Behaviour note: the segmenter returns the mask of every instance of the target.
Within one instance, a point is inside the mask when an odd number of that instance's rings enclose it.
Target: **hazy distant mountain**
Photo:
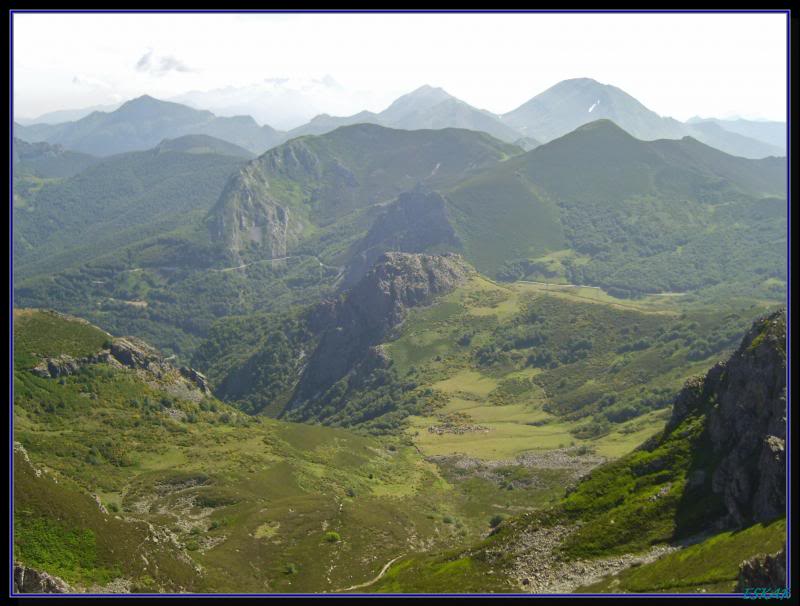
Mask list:
[[[16,118],[16,122],[23,125],[40,124],[56,124],[78,120],[96,111],[105,112],[110,112],[116,110],[122,104],[120,103],[104,105],[97,105],[89,107],[64,110],[58,110],[46,113],[34,118]]]
[[[230,85],[208,90],[194,90],[182,93],[168,100],[196,108],[209,110],[219,116],[252,115],[260,124],[269,124],[279,130],[288,130],[303,125],[316,116],[324,113],[341,116],[346,115],[358,108],[384,107],[390,100],[386,92],[374,88],[363,90],[344,87],[331,76],[309,77],[294,75],[289,77],[268,77],[256,82],[241,86]]]
[[[87,154],[65,150],[62,146],[49,144],[44,142],[30,143],[14,137],[12,149],[12,161],[15,180],[20,177],[27,176],[32,176],[40,178],[60,178],[72,176],[99,161],[99,158]]]
[[[166,138],[174,138],[189,134],[205,134],[239,145],[254,153],[262,153],[282,140],[282,134],[268,126],[259,126],[251,116],[219,117],[208,111],[196,110],[180,104],[162,101],[146,95],[127,102],[111,113],[95,112],[77,121],[54,125],[40,124],[26,126],[15,125],[15,136],[28,141],[43,141],[60,144],[70,149],[103,156],[152,148]]]
[[[377,114],[367,111],[347,117],[336,117],[325,115],[317,116],[307,124],[292,130],[288,134],[289,138],[309,134],[323,134],[339,127],[359,123],[370,123],[392,128],[408,130],[454,128],[460,128],[485,132],[505,142],[514,142],[524,139],[526,148],[534,147],[537,142],[534,135],[527,136],[502,122],[498,116],[487,111],[477,109],[447,93],[442,89],[425,85],[399,98],[383,111]]]
[[[177,152],[193,154],[215,154],[225,156],[230,156],[247,159],[252,159],[257,155],[244,148],[220,139],[206,135],[187,135],[174,139],[166,139],[157,146],[156,150],[162,152]]]
[[[609,85],[605,85],[588,78],[577,78],[563,81],[537,95],[518,108],[502,116],[503,121],[526,135],[533,136],[542,141],[550,141],[571,131],[584,124],[603,118],[611,120],[635,137],[644,140],[664,138],[680,138],[685,134],[679,121],[668,118],[663,118],[620,89]]]
[[[785,156],[785,146],[777,146],[728,130],[718,123],[710,121],[689,124],[685,126],[687,134],[711,146],[736,156],[752,158],[764,158],[770,156]]]
[[[739,133],[727,130],[723,125],[705,124],[685,124],[674,119],[660,116],[620,89],[588,78],[577,78],[563,81],[537,95],[518,108],[502,116],[504,122],[526,135],[535,137],[541,141],[548,141],[564,135],[585,124],[600,119],[609,119],[635,137],[644,140],[667,139],[679,139],[688,135],[732,155],[751,158],[760,158],[781,153],[781,149]]]
[[[315,117],[306,124],[291,130],[287,134],[287,139],[291,139],[298,136],[311,135],[321,135],[332,131],[342,126],[348,126],[356,124],[381,124],[379,114],[367,111],[363,111],[351,116],[345,117],[332,116],[327,114],[321,114]]]
[[[780,149],[783,156],[786,152],[786,123],[777,121],[760,121],[740,119],[730,120],[724,120],[713,118],[707,118],[693,117],[686,122],[690,125],[695,126],[712,123],[717,125],[727,131],[755,139]]]

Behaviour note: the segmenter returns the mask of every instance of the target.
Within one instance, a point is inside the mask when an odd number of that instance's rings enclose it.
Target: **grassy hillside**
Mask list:
[[[17,284],[26,277],[53,275],[66,269],[104,257],[125,259],[124,247],[179,229],[186,231],[193,221],[198,222],[213,204],[227,179],[244,161],[240,158],[228,155],[171,151],[169,142],[164,148],[158,147],[148,151],[120,155],[105,160],[71,178],[44,186],[28,202],[27,206],[14,212],[14,234],[15,280]]]
[[[753,317],[770,307],[732,301],[722,311],[702,305],[677,303],[679,298],[654,296],[634,301],[616,299],[598,289],[528,283],[498,284],[475,273],[468,282],[427,307],[412,310],[394,336],[381,346],[391,363],[314,398],[291,416],[337,426],[355,426],[374,433],[407,432],[424,454],[437,456],[455,453],[491,460],[515,457],[527,451],[585,446],[604,456],[619,457],[661,429],[673,398],[688,377],[706,370],[733,349]],[[216,323],[192,360],[217,384],[217,394],[243,410],[279,417],[292,397],[306,359],[313,351],[319,335],[306,312],[225,319]]]
[[[237,171],[237,159],[199,151],[190,140],[167,142],[155,150],[111,158],[72,178],[57,183],[37,182],[38,192],[15,209],[15,288],[19,305],[52,307],[88,318],[111,331],[140,334],[187,361],[218,319],[286,309],[328,296],[364,269],[370,258],[394,245],[408,252],[458,250],[483,274],[508,281],[522,280],[599,286],[614,296],[630,298],[650,293],[666,293],[709,302],[733,298],[783,300],[786,286],[785,166],[777,158],[755,161],[731,157],[692,140],[641,142],[608,121],[598,121],[527,153],[482,133],[456,129],[406,131],[365,124],[344,127],[320,137],[300,137],[276,148]],[[410,190],[432,192],[428,199],[444,202],[430,211],[430,229],[422,236],[400,195]]]
[[[766,519],[753,508],[738,522],[731,519],[731,507],[728,478],[719,486],[720,474],[736,451],[749,452],[755,432],[776,431],[771,424],[780,422],[782,397],[779,388],[785,369],[785,317],[777,312],[756,321],[726,366],[717,366],[703,381],[690,381],[675,404],[676,411],[667,427],[628,454],[597,467],[579,481],[555,506],[516,516],[502,522],[488,538],[470,548],[408,559],[393,565],[373,587],[375,591],[416,591],[440,581],[441,591],[458,591],[462,572],[471,576],[465,586],[506,587],[505,591],[563,588],[585,591],[660,592],[733,591],[741,561],[758,554],[778,551],[786,536],[786,525],[778,505]],[[730,431],[732,443],[719,443],[720,425],[742,414],[760,415],[754,426]],[[735,499],[758,501],[761,485],[743,490]],[[774,464],[762,462],[759,469],[766,475],[779,471],[778,457]],[[743,381],[746,389],[762,395],[742,397]],[[773,495],[777,505],[781,496]]]
[[[105,333],[77,320],[31,309],[15,312],[14,438],[25,449],[16,453],[15,500],[15,559],[62,577],[76,587],[139,591],[278,592],[341,590],[371,580],[387,562],[402,554],[450,548],[477,540],[489,530],[492,516],[551,503],[563,493],[563,470],[530,471],[528,481],[511,494],[495,476],[458,478],[422,458],[406,440],[370,438],[344,430],[250,417],[200,392],[188,391],[145,371],[93,364],[60,379],[39,378],[28,370],[40,357],[68,353],[78,356],[97,349]]]
[[[596,583],[578,589],[578,592],[595,593],[611,592],[616,593],[682,593],[703,592],[730,593],[735,591],[741,562],[759,554],[778,552],[786,540],[786,520],[782,519],[769,523],[757,524],[742,530],[724,532],[651,563],[627,570]]]
[[[525,278],[548,281],[555,278],[572,283],[600,286],[617,295],[632,297],[645,293],[701,291],[724,283],[729,292],[756,296],[767,291],[763,284],[767,279],[786,279],[786,164],[779,159],[749,160],[733,157],[692,140],[643,142],[635,139],[606,119],[585,125],[572,133],[489,170],[454,189],[454,205],[461,199],[480,198],[486,206],[495,198],[481,189],[488,180],[491,192],[512,192],[516,207],[550,208],[551,223],[514,214],[501,220],[529,227],[527,234],[519,228],[507,230],[509,238],[482,239],[482,258],[474,260],[481,271],[509,280]],[[546,271],[548,255],[560,249],[569,249],[577,256],[564,258],[558,272]],[[551,238],[537,238],[537,229]],[[487,251],[495,251],[495,259],[486,256]],[[558,234],[564,235],[559,247]],[[511,251],[522,252],[512,258]]]

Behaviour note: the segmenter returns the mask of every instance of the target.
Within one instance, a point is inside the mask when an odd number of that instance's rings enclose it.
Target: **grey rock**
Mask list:
[[[711,490],[722,497],[728,516],[727,522],[735,526],[770,520],[785,513],[786,505],[785,483],[786,479],[785,443],[786,437],[786,311],[781,310],[755,322],[743,339],[740,346],[727,362],[715,365],[704,378],[691,379],[676,399],[672,417],[666,429],[670,431],[689,415],[705,415],[708,445],[717,461],[711,473]],[[693,486],[702,483],[706,477],[688,479]]]
[[[758,588],[781,589],[787,587],[786,563],[787,565],[786,546],[785,543],[782,550],[774,554],[760,555],[745,561],[741,563],[739,573],[737,588],[737,592],[742,592],[749,588]]]
[[[381,255],[389,251],[420,253],[432,248],[455,250],[461,249],[461,243],[450,221],[445,200],[439,193],[418,190],[403,193],[379,215],[365,237],[355,246],[343,280],[343,285],[352,285],[362,277]]]
[[[379,364],[386,365],[389,361],[373,348],[388,339],[394,329],[402,323],[409,308],[430,303],[435,296],[448,292],[466,279],[469,270],[459,255],[452,254],[438,255],[411,254],[391,252],[385,253],[362,279],[351,289],[337,299],[323,302],[311,315],[309,322],[312,329],[321,333],[319,342],[302,375],[290,407],[297,408],[304,401],[315,396],[355,369],[363,373]]]
[[[19,562],[15,562],[13,574],[13,587],[14,593],[68,593],[73,590],[66,582],[59,578],[38,570],[31,568],[25,566]]]
[[[211,395],[211,385],[208,379],[205,375],[194,369],[189,367],[181,367],[179,371],[183,377],[195,384],[204,394]]]

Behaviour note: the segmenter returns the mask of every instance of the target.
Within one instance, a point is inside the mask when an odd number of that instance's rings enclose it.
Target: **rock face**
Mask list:
[[[289,210],[276,203],[270,193],[270,184],[260,173],[258,163],[251,163],[231,179],[226,186],[220,200],[211,217],[210,226],[212,238],[222,243],[233,262],[242,263],[242,254],[248,249],[260,250],[269,258],[278,258],[286,256],[290,235],[290,215]]]
[[[737,588],[737,592],[743,592],[749,588],[760,588],[779,589],[787,587],[786,568],[786,544],[783,549],[775,554],[758,556],[741,563]]]
[[[437,192],[427,192],[420,189],[401,194],[376,220],[365,237],[356,245],[343,281],[345,285],[355,284],[368,270],[382,254],[388,251],[420,253],[433,248],[456,250],[460,248],[461,244],[449,219],[445,199]]]
[[[715,460],[711,481],[713,492],[721,496],[729,517],[727,522],[736,526],[773,519],[786,512],[786,466],[785,451],[787,406],[786,395],[786,314],[781,310],[757,321],[745,336],[740,346],[727,362],[715,365],[704,378],[691,379],[677,398],[668,430],[674,427],[693,410],[705,412],[708,441]]]
[[[54,378],[66,376],[74,374],[79,371],[81,367],[91,364],[106,363],[117,366],[121,366],[120,362],[112,356],[110,350],[103,350],[91,356],[76,359],[69,355],[63,354],[53,358],[45,358],[36,366],[30,371],[39,376],[45,378]]]
[[[371,360],[372,366],[386,363],[385,357],[374,347],[387,339],[393,329],[402,322],[409,308],[430,303],[435,296],[450,291],[467,277],[468,271],[460,256],[453,254],[438,255],[410,254],[393,252],[384,254],[363,278],[349,291],[336,300],[323,302],[310,317],[311,329],[321,333],[320,340],[301,378],[290,407],[294,407],[333,384],[362,362]]]
[[[56,378],[75,374],[84,366],[101,363],[120,368],[126,367],[135,370],[143,371],[159,379],[175,376],[181,381],[187,381],[192,388],[198,389],[205,395],[211,395],[211,386],[208,379],[201,373],[192,368],[182,367],[177,369],[152,346],[138,338],[129,336],[110,339],[109,347],[85,358],[75,358],[65,354],[52,358],[45,358],[30,371],[43,378]]]
[[[194,369],[189,367],[180,367],[179,371],[181,375],[196,385],[204,394],[211,395],[212,391],[211,385],[208,379],[205,375]]]
[[[15,561],[13,576],[13,587],[14,593],[68,593],[72,591],[71,587],[64,581],[59,578],[23,565]]]

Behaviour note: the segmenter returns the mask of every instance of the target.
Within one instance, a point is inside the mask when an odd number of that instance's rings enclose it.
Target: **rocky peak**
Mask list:
[[[780,310],[756,321],[743,339],[740,346],[727,362],[716,364],[704,378],[691,379],[678,397],[667,430],[672,430],[688,415],[703,414],[706,418],[707,442],[703,447],[711,449],[715,462],[712,474],[712,491],[722,497],[731,524],[739,526],[752,522],[766,521],[786,513],[786,468],[785,451],[787,406],[786,395],[786,311]]]
[[[382,255],[371,269],[346,297],[346,303],[343,307],[344,316],[352,315],[363,321],[368,328],[377,330],[385,337],[385,332],[401,322],[408,308],[429,303],[435,295],[450,291],[466,277],[467,271],[460,256],[455,254],[434,255],[387,252]]]
[[[357,282],[384,252],[397,251],[412,253],[419,253],[434,247],[444,247],[457,250],[462,246],[449,218],[445,199],[438,193],[419,188],[413,191],[403,193],[378,216],[367,234],[356,246],[343,281],[345,285],[351,285]]]
[[[55,357],[42,359],[31,371],[38,376],[45,378],[56,378],[77,373],[82,367],[94,364],[102,363],[119,368],[127,368],[144,373],[149,377],[184,383],[185,387],[198,390],[205,395],[211,395],[211,387],[207,378],[201,373],[191,368],[183,367],[177,368],[156,349],[147,343],[135,337],[126,337],[110,338],[108,344],[95,354],[80,359],[64,354]]]
[[[313,330],[321,334],[319,342],[302,376],[293,400],[293,407],[342,378],[367,358],[370,350],[389,338],[392,332],[404,319],[409,308],[430,303],[438,295],[448,292],[465,280],[469,272],[461,257],[455,254],[432,255],[389,252],[383,254],[362,279],[351,289],[335,300],[323,302],[311,314],[310,325]]]

